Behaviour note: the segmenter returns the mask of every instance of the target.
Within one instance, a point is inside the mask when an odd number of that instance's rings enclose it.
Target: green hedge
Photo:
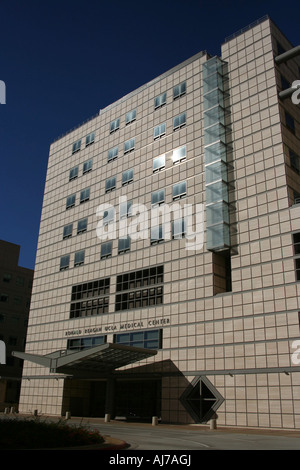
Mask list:
[[[81,426],[69,425],[63,421],[56,422],[46,421],[35,419],[4,418],[0,420],[0,450],[19,449],[32,449],[70,447],[98,444],[104,442],[104,440],[97,430],[90,430]]]

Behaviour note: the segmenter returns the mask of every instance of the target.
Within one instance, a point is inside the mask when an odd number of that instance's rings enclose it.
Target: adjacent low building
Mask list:
[[[15,352],[16,356],[25,359],[19,411],[56,415],[105,416],[148,420],[157,415],[164,423],[206,423],[216,416],[220,425],[295,429],[300,427],[300,370],[297,349],[299,339],[300,221],[300,144],[300,110],[292,99],[294,81],[299,79],[300,61],[292,45],[270,18],[265,17],[225,40],[219,57],[203,51],[101,110],[97,116],[52,143],[50,150],[38,244],[33,291],[25,353]]]
[[[0,240],[0,338],[2,346],[3,357],[0,358],[0,410],[10,407],[17,409],[19,398],[23,364],[23,360],[12,356],[12,351],[17,348],[20,351],[24,351],[29,313],[33,276],[33,270],[19,266],[19,262],[20,246],[6,241]]]

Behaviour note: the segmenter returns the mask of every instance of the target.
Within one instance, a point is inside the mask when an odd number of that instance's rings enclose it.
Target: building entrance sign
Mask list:
[[[164,318],[151,318],[153,319],[135,321],[124,323],[117,323],[105,325],[86,328],[81,328],[70,330],[65,331],[65,336],[73,336],[103,332],[106,333],[119,331],[123,331],[137,329],[148,327],[154,327],[168,325],[170,324],[170,317]]]

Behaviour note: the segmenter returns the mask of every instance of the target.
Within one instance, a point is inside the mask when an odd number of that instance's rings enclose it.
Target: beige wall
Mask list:
[[[186,251],[186,240],[167,241],[152,247],[149,240],[133,242],[129,253],[118,255],[115,240],[112,258],[100,260],[100,242],[94,233],[97,224],[96,209],[102,203],[118,204],[119,195],[126,195],[130,200],[150,206],[152,192],[161,188],[166,189],[166,202],[171,203],[172,184],[187,180],[187,203],[205,203],[201,66],[207,57],[197,57],[105,109],[99,116],[51,145],[35,272],[35,278],[26,351],[43,354],[67,347],[66,331],[115,325],[128,322],[167,318],[169,323],[163,327],[163,349],[158,353],[154,361],[170,360],[191,381],[195,375],[207,375],[225,399],[218,412],[220,424],[231,425],[295,428],[299,425],[298,373],[284,374],[281,369],[270,373],[265,369],[291,367],[291,340],[299,336],[298,313],[298,285],[295,278],[291,230],[297,230],[297,208],[291,208],[288,196],[286,158],[283,142],[290,137],[281,124],[281,106],[278,102],[277,73],[274,66],[274,41],[271,34],[280,34],[267,20],[222,46],[222,59],[228,63],[230,96],[229,103],[231,130],[229,134],[234,184],[231,195],[235,207],[233,227],[235,244],[232,259],[232,292],[214,295],[212,254],[205,249],[195,253]],[[116,274],[164,263],[164,305],[115,313],[114,304]],[[104,277],[111,276],[110,312],[101,316],[69,320],[71,285]],[[21,404],[23,411],[39,408],[41,412],[57,414],[61,413],[62,381],[36,379],[23,383]],[[182,383],[163,379],[163,413],[167,421],[190,422],[190,418],[178,400],[182,392]],[[72,143],[95,130],[95,143],[72,156]],[[187,145],[187,161],[173,167],[170,159],[173,149]],[[166,168],[161,173],[152,174],[152,158],[166,153]],[[173,117],[186,111],[187,125],[174,133],[172,126]],[[175,102],[172,97],[172,87],[186,80],[187,93]],[[122,171],[134,167],[134,183],[125,187],[121,186]],[[49,373],[45,369],[26,362],[24,375],[43,375]],[[109,194],[104,191],[106,177],[117,175],[117,190]],[[154,112],[154,97],[167,91],[167,105]],[[166,122],[166,137],[153,141],[153,127]],[[88,232],[77,236],[75,223],[83,217],[88,217]],[[85,248],[85,265],[73,268],[74,252]],[[60,256],[71,253],[70,270],[59,272]],[[123,156],[123,143],[135,136],[135,151]],[[113,162],[107,163],[107,151],[119,144],[119,157]],[[74,222],[72,239],[62,240],[63,226]],[[79,206],[79,193],[90,186],[91,200]],[[109,123],[118,117],[122,119],[119,131],[109,135]],[[137,109],[137,120],[125,127],[125,113]],[[76,192],[76,207],[65,211],[66,197]],[[82,164],[93,157],[93,171],[82,176]],[[69,169],[79,164],[79,178],[69,183]],[[256,369],[258,374],[248,374],[246,369]],[[112,341],[114,335],[108,330],[108,342]]]

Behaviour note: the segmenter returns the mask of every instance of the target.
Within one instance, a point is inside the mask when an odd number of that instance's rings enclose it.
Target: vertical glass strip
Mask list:
[[[229,219],[227,165],[225,117],[224,103],[223,70],[223,63],[219,57],[214,57],[203,64],[203,92],[204,144],[206,199],[206,237],[207,249],[213,251],[220,251],[227,250],[230,246],[230,230]]]

